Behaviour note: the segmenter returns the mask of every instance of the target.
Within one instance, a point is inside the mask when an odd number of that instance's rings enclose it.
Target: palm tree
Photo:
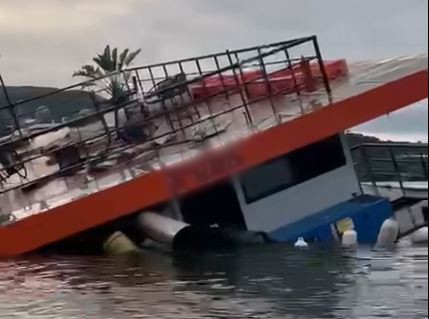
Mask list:
[[[81,67],[81,69],[73,74],[74,77],[78,76],[85,77],[90,80],[95,80],[103,78],[105,85],[105,89],[112,99],[112,101],[118,101],[126,90],[126,84],[130,80],[131,73],[123,70],[130,66],[137,56],[141,51],[141,49],[134,51],[127,49],[123,50],[118,56],[118,49],[114,48],[112,51],[109,45],[107,45],[102,54],[98,54],[93,59],[96,65],[85,65]],[[94,82],[87,85],[94,85]]]

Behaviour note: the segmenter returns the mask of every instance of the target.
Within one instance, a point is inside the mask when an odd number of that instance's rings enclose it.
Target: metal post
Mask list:
[[[211,121],[216,135],[218,135],[218,130],[217,125],[215,119],[215,117],[213,113],[212,106],[210,101],[211,97],[207,98],[206,99],[206,103],[208,108],[210,120]],[[199,59],[197,59],[195,60],[197,68],[199,74],[202,79],[202,84],[205,92],[208,94],[208,91],[206,82],[204,77]]]
[[[287,48],[284,49],[285,54],[288,64],[288,68],[290,71],[291,72],[294,84],[294,86],[296,89],[296,93],[298,97],[301,111],[302,115],[306,114],[305,113],[305,110],[303,104],[301,93],[296,76],[291,59],[289,52]]]
[[[428,177],[428,171],[427,162],[425,160],[424,155],[422,152],[420,159],[421,157],[421,163],[423,168],[423,172],[426,179],[427,181]]]
[[[234,65],[231,55],[230,51],[226,51],[231,68],[232,69],[236,84],[237,85],[239,89],[239,93],[242,100],[246,115],[245,117],[248,122],[250,123],[251,127],[253,127],[253,119],[250,111],[249,106],[246,100],[246,98],[242,91],[240,81],[235,68]],[[241,67],[238,63],[240,70],[241,68]]]
[[[141,78],[139,73],[138,70],[136,70],[134,71],[135,75],[135,78],[137,82],[137,84],[140,89],[142,96],[143,97],[145,92],[144,91],[144,87],[143,87]]]
[[[169,74],[167,68],[165,64],[163,64],[162,67],[165,77],[165,78],[169,78]]]
[[[158,95],[157,94],[157,98],[163,110],[165,117],[166,120],[170,126],[172,130],[174,130],[174,126],[172,122],[171,122],[169,110],[167,108],[164,99]],[[152,69],[152,67],[148,67],[149,74],[153,85],[154,90],[156,91],[158,86],[155,79]]]
[[[186,85],[186,89],[188,96],[188,97],[191,101],[193,99],[192,94],[190,90],[188,85]],[[184,63],[180,62],[178,64],[180,72],[184,74],[186,74],[184,70],[183,64]]]
[[[266,84],[268,92],[268,96],[273,112],[274,116],[278,122],[282,122],[279,116],[277,116],[277,112],[273,99],[273,95],[272,88],[268,75],[267,71],[262,54],[261,48],[258,48],[258,54],[259,60],[263,75],[264,80]]]
[[[0,83],[7,102],[8,104],[8,108],[11,114],[12,118],[14,122],[15,128],[18,132],[20,137],[23,138],[23,136],[19,123],[18,119],[14,111],[14,106],[7,91],[6,86],[4,82],[3,78],[0,73]]]
[[[250,93],[244,75],[243,69],[240,65],[239,69],[240,75],[242,79],[244,85],[244,89],[246,93],[247,97],[250,97]],[[235,53],[234,55],[238,64],[240,64],[240,61],[238,53]]]
[[[389,153],[396,173],[400,186],[402,192],[404,196],[406,195],[403,181],[399,166],[397,162],[396,157],[392,148],[390,147],[388,147]]]
[[[358,148],[352,148],[349,153],[350,155],[350,159],[353,164],[353,167],[355,172],[355,176],[357,177],[359,185],[360,190],[360,194],[365,194],[364,189],[362,183],[360,172],[360,165],[359,160],[355,160],[355,158],[354,154],[356,150],[359,150],[360,152],[360,147]]]
[[[313,44],[316,54],[317,59],[320,67],[326,91],[329,97],[331,98],[332,93],[332,89],[330,85],[330,82],[328,77],[323,59],[316,35],[313,38]]]
[[[150,79],[154,88],[156,87],[156,81],[151,67],[148,67],[148,71],[149,73]]]
[[[225,81],[223,76],[220,72],[220,65],[219,60],[217,56],[214,56],[214,59],[216,67],[216,71],[218,71],[220,75],[220,78],[222,86],[225,92],[225,96],[226,100],[229,100],[229,93],[227,88],[225,84]]]
[[[186,118],[189,118],[189,114],[191,118],[191,122],[193,122],[193,118],[190,109],[189,109],[186,101],[183,96],[182,89],[180,86],[175,88],[175,90],[178,89],[181,105],[177,108],[176,113],[177,118],[178,116],[179,127],[185,137],[185,131],[181,116],[181,111],[184,111]],[[179,62],[178,65],[180,72],[184,74],[185,76],[187,75],[183,72],[182,72],[181,65]],[[189,95],[188,86],[189,85],[186,85],[186,90]],[[186,77],[185,78],[184,82],[188,81],[187,80]],[[174,85],[178,85],[177,81]],[[165,71],[167,70],[165,67]]]
[[[168,120],[171,125],[173,131],[175,130],[174,121],[176,121],[179,123],[179,127],[184,133],[183,126],[183,125],[179,111],[181,107],[181,106],[177,107],[176,102],[176,97],[174,93],[173,96],[169,99],[172,104],[172,109],[171,111],[165,106],[167,113]],[[163,64],[162,67],[165,76],[165,80],[170,78],[167,68],[165,64]],[[178,84],[174,82],[173,82],[173,87],[174,87]],[[182,99],[182,103],[184,102],[183,99],[182,95],[180,95],[181,99]],[[173,88],[174,91],[177,88]],[[174,120],[172,119],[175,118]]]
[[[376,181],[374,176],[372,172],[372,168],[371,166],[369,157],[366,151],[365,146],[361,145],[362,146],[359,146],[361,154],[362,160],[362,161],[366,167],[367,175],[365,175],[369,178],[374,190],[375,194],[375,195],[379,196],[380,195]]]
[[[294,84],[294,86],[297,90],[297,94],[300,95],[301,95],[301,92],[299,88],[298,83],[295,72],[294,71],[293,66],[289,52],[286,47],[284,50],[284,51],[287,61],[288,65],[288,69],[289,69],[292,75],[293,80]]]
[[[201,117],[201,115],[197,105],[195,104],[193,96],[191,91],[188,84],[187,86],[186,84],[186,90],[189,100],[190,102],[191,100],[191,105],[198,119],[202,118]],[[182,62],[178,62],[179,68],[181,73],[186,74],[185,70],[184,69],[183,64]],[[191,123],[195,122],[194,121],[193,118],[192,116]]]

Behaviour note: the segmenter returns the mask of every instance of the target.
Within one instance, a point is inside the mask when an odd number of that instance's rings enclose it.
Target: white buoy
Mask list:
[[[412,242],[416,244],[420,244],[427,243],[428,241],[428,227],[424,227],[418,230],[414,233],[413,234],[411,238],[412,238]]]
[[[309,246],[307,242],[305,241],[303,237],[299,237],[297,241],[294,246],[298,248],[307,248]]]
[[[353,229],[349,229],[343,233],[342,240],[342,245],[348,247],[356,246],[358,243],[358,237],[357,232]]]
[[[388,249],[393,247],[395,243],[398,238],[399,232],[399,225],[397,221],[393,218],[388,218],[383,224],[380,229],[376,245],[374,246],[377,248],[381,248]]]

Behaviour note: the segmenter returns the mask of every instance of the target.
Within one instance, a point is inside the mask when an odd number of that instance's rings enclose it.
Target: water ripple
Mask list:
[[[379,318],[427,318],[428,296],[428,260],[427,247],[400,246],[394,257],[391,273],[374,271],[366,272],[357,271],[369,262],[367,257],[361,259],[351,258],[349,252],[318,250],[298,251],[276,245],[263,250],[251,249],[234,254],[209,255],[205,256],[179,255],[149,252],[138,257],[126,258],[51,256],[4,261],[0,262],[0,318],[15,318],[166,318],[226,318],[230,319],[253,318],[352,318],[366,319]],[[364,249],[360,254],[369,254]]]

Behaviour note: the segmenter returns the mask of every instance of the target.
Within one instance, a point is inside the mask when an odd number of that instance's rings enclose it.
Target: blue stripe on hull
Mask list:
[[[363,195],[342,203],[341,203],[286,226],[280,228],[270,233],[270,238],[275,241],[282,242],[295,242],[299,237],[303,237],[310,242],[314,241],[328,243],[337,241],[341,235],[337,226],[338,222],[343,220],[349,218],[353,221],[354,227],[358,235],[358,240],[360,244],[374,244],[377,240],[379,231],[384,221],[394,215],[392,207],[389,201],[383,198]]]

